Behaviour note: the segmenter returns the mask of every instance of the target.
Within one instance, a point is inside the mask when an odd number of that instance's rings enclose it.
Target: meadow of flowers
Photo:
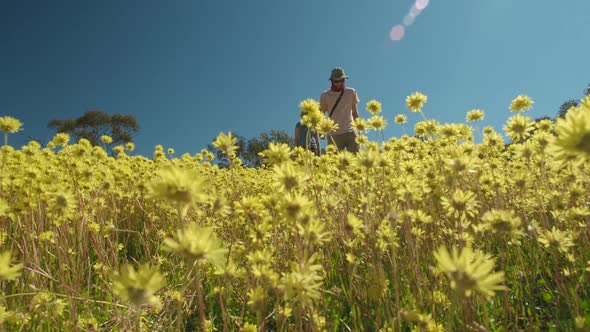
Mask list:
[[[46,147],[33,142],[17,150],[6,144],[8,134],[19,130],[23,124],[11,117],[0,117],[0,130],[5,131],[5,144],[0,151],[0,331],[437,331],[590,330],[590,96],[562,119],[534,121],[525,114],[533,102],[526,96],[518,96],[508,107],[514,112],[500,134],[491,127],[476,129],[485,112],[476,109],[467,113],[465,124],[442,124],[423,113],[427,97],[417,92],[406,99],[408,110],[423,115],[409,136],[369,141],[368,131],[382,132],[387,123],[378,100],[365,105],[372,117],[355,121],[362,150],[355,155],[329,147],[321,158],[299,148],[273,143],[263,152],[264,168],[244,168],[235,156],[235,136],[221,133],[213,144],[229,158],[229,168],[219,168],[208,151],[173,159],[158,145],[152,158],[132,155],[133,144],[114,147],[114,157],[84,140],[72,142],[67,134],[57,134]],[[301,102],[305,124],[326,135],[336,126],[319,112],[317,102],[308,99]],[[402,126],[408,117],[399,113],[393,121]]]

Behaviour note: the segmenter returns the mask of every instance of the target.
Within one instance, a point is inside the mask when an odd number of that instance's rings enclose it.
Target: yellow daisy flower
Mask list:
[[[477,109],[475,109],[468,112],[467,111],[466,120],[468,122],[474,122],[483,120],[484,118],[485,113],[481,110]]]
[[[532,99],[529,97],[525,95],[519,95],[512,101],[509,108],[511,112],[523,112],[531,108],[534,103]]]
[[[157,269],[145,264],[136,269],[130,265],[124,265],[121,270],[114,273],[112,286],[114,293],[120,297],[124,302],[129,302],[135,306],[140,307],[146,305],[154,305],[160,302],[155,293],[166,284],[163,276]]]
[[[407,123],[407,116],[404,114],[399,114],[395,116],[395,123],[399,124],[403,124]]]
[[[422,109],[424,104],[428,100],[427,96],[419,92],[416,92],[412,94],[408,96],[407,95],[406,102],[407,108],[414,112],[421,112]]]
[[[558,160],[567,160],[571,159],[586,160],[590,160],[590,107],[583,106],[577,109],[569,111],[564,118],[558,118],[555,125],[555,131],[558,136],[551,140],[549,148],[553,156]]]
[[[380,102],[376,100],[370,100],[366,105],[366,110],[373,115],[375,115],[379,114],[382,110],[382,106]]]
[[[495,296],[495,291],[502,290],[506,290],[505,286],[501,285],[504,281],[504,272],[492,272],[495,260],[490,256],[479,251],[475,251],[469,247],[463,248],[460,252],[454,247],[450,253],[446,248],[441,246],[434,254],[437,264],[436,268],[438,272],[446,274],[451,282],[451,287],[457,291],[460,295],[466,296],[470,296],[474,291],[488,298]]]
[[[173,238],[165,238],[164,245],[165,250],[178,253],[193,261],[200,260],[204,260],[218,267],[223,267],[226,263],[226,256],[228,251],[223,245],[214,232],[212,228],[208,227],[200,227],[195,224],[189,224],[186,228],[177,230],[177,235]]]

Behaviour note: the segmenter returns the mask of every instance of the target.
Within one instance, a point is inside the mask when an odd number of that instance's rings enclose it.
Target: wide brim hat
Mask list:
[[[333,69],[332,68],[331,74],[329,80],[334,80],[347,79],[348,77],[345,73],[342,67],[337,67]]]

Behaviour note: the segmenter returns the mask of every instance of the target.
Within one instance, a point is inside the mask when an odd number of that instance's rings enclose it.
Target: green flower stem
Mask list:
[[[227,310],[224,303],[223,296],[223,290],[220,290],[219,293],[219,298],[221,310],[223,325],[223,331],[225,332],[229,332],[229,329],[227,319]]]
[[[200,321],[199,323],[201,331],[206,331],[205,326],[206,328],[205,322],[206,322],[204,298],[203,297],[201,284],[200,280],[198,276],[195,276],[195,282],[197,294],[199,311],[199,315]]]

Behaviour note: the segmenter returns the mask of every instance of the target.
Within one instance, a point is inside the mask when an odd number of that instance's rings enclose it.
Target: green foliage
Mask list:
[[[236,156],[241,159],[244,165],[250,167],[260,167],[263,163],[263,158],[259,155],[262,151],[266,150],[271,142],[280,143],[284,143],[292,147],[293,145],[293,138],[285,130],[270,130],[270,132],[263,132],[257,136],[248,139],[240,135],[235,135],[237,139],[236,147],[237,145]],[[216,158],[219,162],[220,167],[228,167],[228,162],[227,157],[220,151],[211,144],[208,145],[208,149],[215,154]]]
[[[578,100],[573,99],[565,102],[560,105],[559,111],[557,116],[561,118],[564,118],[570,108],[575,107],[577,107],[579,103]]]
[[[566,101],[561,104],[557,115],[558,118],[564,118],[570,108],[579,106],[579,100],[577,99],[572,99]],[[583,92],[583,96],[587,96],[590,95],[590,84],[588,84],[586,88],[585,88]]]
[[[92,145],[97,146],[102,145],[100,138],[104,135],[111,136],[112,142],[107,146],[113,146],[133,142],[133,138],[140,128],[136,118],[132,115],[115,114],[111,115],[99,110],[91,110],[86,112],[81,116],[75,119],[70,118],[64,119],[53,119],[49,121],[47,127],[56,130],[57,133],[66,133],[70,134],[75,143],[82,138],[89,140]]]

